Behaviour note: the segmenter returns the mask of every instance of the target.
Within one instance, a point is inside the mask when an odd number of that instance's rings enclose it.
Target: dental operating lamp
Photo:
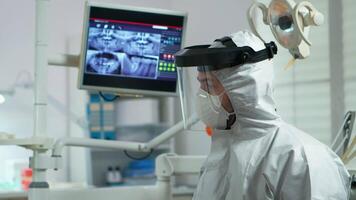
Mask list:
[[[269,26],[275,38],[284,48],[288,49],[291,55],[296,59],[306,59],[310,54],[310,47],[312,43],[308,37],[311,26],[321,26],[324,22],[324,17],[309,1],[302,1],[298,3],[292,0],[272,0],[268,6],[268,8],[264,3],[256,2],[248,9],[248,18],[250,27],[254,34],[264,41],[263,37],[258,32],[254,19],[254,12],[257,8],[262,11],[263,21],[264,24]]]

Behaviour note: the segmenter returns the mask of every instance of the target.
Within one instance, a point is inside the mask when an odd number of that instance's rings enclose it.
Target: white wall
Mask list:
[[[28,70],[32,73],[33,53],[31,50],[33,34],[33,22],[31,19],[34,15],[33,9],[28,9],[33,6],[31,2],[27,1],[22,1],[23,7],[16,7],[16,2],[19,4],[21,1],[15,1],[10,2],[6,1],[0,1],[0,6],[1,10],[0,14],[1,20],[0,24],[1,28],[0,39],[0,90],[8,89],[13,83],[17,74],[22,70]],[[29,135],[32,133],[32,100],[33,96],[31,92],[27,90],[21,90],[12,98],[6,98],[9,100],[4,104],[0,106],[0,131],[15,132],[22,136]],[[16,158],[27,158],[30,152],[17,147],[0,147],[0,180],[4,175],[5,160]],[[24,17],[19,19],[17,15],[19,13],[26,13]]]
[[[1,12],[0,17],[3,19],[0,23],[2,29],[0,37],[0,54],[2,55],[0,61],[0,90],[5,90],[11,87],[14,82],[17,74],[25,70],[31,74],[33,81],[34,57],[34,44],[35,32],[34,34],[35,1],[13,0],[15,1],[0,1]],[[34,98],[32,89],[17,89],[15,95],[11,97],[7,97],[7,102],[0,106],[0,130],[15,133],[17,137],[30,137],[33,132],[33,102]],[[53,68],[49,68],[48,74],[51,80],[48,85],[49,94],[59,101],[59,103],[65,105],[66,92],[63,88],[65,79],[63,70]],[[65,117],[62,113],[51,104],[48,105],[48,134],[55,137],[60,137],[65,135],[66,128]],[[0,159],[2,162],[8,159],[17,158],[27,158],[31,152],[18,147],[0,147]],[[59,180],[64,180],[67,172],[63,171],[61,173],[57,173]],[[54,45],[52,48],[56,48]]]
[[[186,44],[190,45],[210,43],[215,39],[222,37],[234,32],[244,29],[248,29],[248,24],[246,16],[246,11],[252,1],[250,0],[226,0],[222,1],[210,0],[171,0],[171,8],[188,12],[188,28],[186,40]]]

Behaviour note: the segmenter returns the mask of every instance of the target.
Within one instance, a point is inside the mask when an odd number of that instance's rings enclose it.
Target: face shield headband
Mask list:
[[[214,41],[220,42],[227,47],[221,48],[210,48],[209,49],[210,45],[199,45],[195,46],[187,47],[179,51],[175,55],[175,65],[178,67],[189,67],[204,66],[204,71],[211,71],[218,70],[235,66],[240,66],[247,63],[254,63],[262,61],[268,59],[272,59],[277,52],[277,45],[273,42],[265,43],[266,48],[262,50],[256,52],[250,46],[237,47],[230,37],[225,37]]]

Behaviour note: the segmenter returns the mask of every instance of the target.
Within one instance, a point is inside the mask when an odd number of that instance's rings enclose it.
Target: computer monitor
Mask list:
[[[98,3],[87,2],[85,11],[82,46],[79,76],[79,88],[89,90],[111,92],[121,94],[148,95],[177,95],[177,74],[176,67],[174,63],[174,54],[181,49],[184,38],[185,26],[187,18],[186,13],[181,12],[156,9],[132,7]]]

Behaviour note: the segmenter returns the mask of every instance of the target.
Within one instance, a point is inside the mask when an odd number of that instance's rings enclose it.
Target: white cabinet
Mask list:
[[[92,136],[93,130],[101,139],[114,138],[105,136],[111,131],[106,132],[106,127],[115,126],[115,139],[120,141],[143,142],[147,142],[160,134],[168,128],[173,125],[173,112],[174,108],[173,101],[168,98],[163,99],[147,98],[119,98],[113,104],[114,110],[104,109],[111,107],[109,102],[104,102],[102,99],[92,104],[103,104],[100,106],[93,106],[103,108],[94,112],[90,110],[90,104],[88,107],[90,130],[87,137]],[[88,154],[89,174],[89,184],[99,187],[107,186],[106,175],[109,167],[114,168],[119,167],[123,176],[125,185],[142,184],[147,184],[154,183],[154,169],[152,165],[154,165],[155,157],[161,153],[174,152],[174,145],[173,138],[154,149],[152,153],[127,152],[116,150],[90,149]],[[148,156],[144,161],[136,161],[128,157],[140,158]],[[108,124],[107,121],[114,122]],[[143,173],[142,177],[139,173]],[[93,118],[93,115],[98,116]],[[91,126],[95,124],[96,127]]]

